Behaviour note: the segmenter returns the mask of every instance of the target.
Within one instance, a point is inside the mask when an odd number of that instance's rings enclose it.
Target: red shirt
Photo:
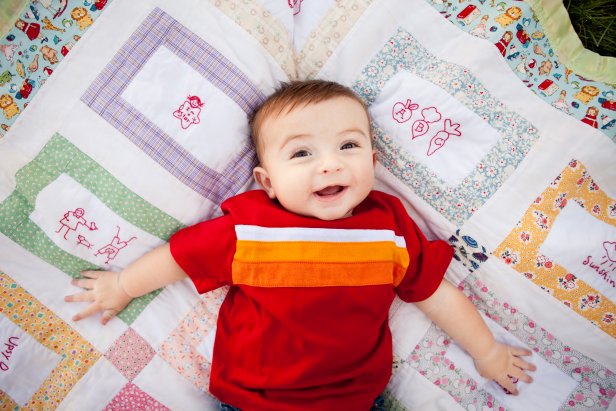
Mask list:
[[[170,239],[171,253],[201,294],[227,284],[232,285],[219,313],[210,382],[210,392],[222,401],[244,410],[288,411],[306,409],[331,410],[368,410],[390,380],[392,361],[392,341],[388,321],[389,309],[396,293],[406,302],[421,301],[430,296],[439,285],[452,257],[453,249],[444,241],[427,241],[397,198],[374,190],[353,212],[353,216],[331,222],[297,215],[285,210],[262,191],[249,191],[222,203],[223,216],[183,229]]]

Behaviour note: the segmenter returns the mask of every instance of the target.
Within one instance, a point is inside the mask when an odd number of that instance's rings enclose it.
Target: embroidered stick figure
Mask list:
[[[110,260],[115,259],[120,250],[124,249],[128,244],[131,241],[138,238],[134,236],[127,240],[121,241],[119,237],[120,229],[117,225],[117,232],[109,244],[106,245],[99,249],[95,255],[95,256],[102,255],[106,255],[107,261],[106,259],[105,264],[108,264]]]
[[[83,245],[87,248],[89,249],[91,248],[93,244],[88,241],[83,235],[79,234],[77,238],[77,245]]]
[[[410,99],[406,99],[406,103],[398,102],[395,103],[392,109],[392,117],[399,123],[403,123],[411,119],[413,110],[419,109],[419,105],[414,103]]]
[[[180,119],[182,129],[186,129],[193,124],[199,124],[200,120],[199,116],[201,111],[201,107],[204,105],[199,97],[189,95],[187,98],[177,110],[173,112],[173,116]]]
[[[412,140],[427,133],[430,127],[428,124],[438,122],[441,118],[441,113],[434,107],[429,107],[422,110],[421,113],[423,118],[414,122],[412,126]]]
[[[446,119],[444,123],[444,129],[435,134],[431,139],[427,154],[429,157],[435,152],[444,146],[450,135],[461,136],[459,129],[460,123],[452,124],[451,119]]]
[[[70,231],[76,231],[80,224],[92,231],[97,229],[96,224],[92,221],[88,227],[87,221],[83,216],[85,213],[82,208],[77,208],[73,211],[67,211],[59,222],[61,225],[55,233],[60,233],[66,227],[66,231],[63,236],[65,240],[67,240],[67,236]]]

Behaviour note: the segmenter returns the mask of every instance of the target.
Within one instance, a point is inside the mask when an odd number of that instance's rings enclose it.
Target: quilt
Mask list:
[[[85,269],[119,270],[166,241],[178,229],[220,215],[219,204],[228,197],[254,187],[251,172],[257,161],[248,137],[248,116],[282,80],[313,78],[333,79],[352,88],[369,106],[378,161],[376,188],[397,195],[428,237],[448,240],[456,253],[447,276],[477,307],[498,340],[533,350],[534,383],[518,382],[520,394],[513,397],[477,373],[469,356],[415,307],[396,299],[389,316],[394,339],[393,374],[385,394],[388,410],[616,410],[616,97],[616,64],[613,57],[598,56],[584,49],[570,29],[561,1],[416,0],[176,0],[31,0],[0,44],[0,410],[217,410],[218,402],[207,392],[218,309],[228,291],[224,288],[199,296],[188,279],[136,299],[104,328],[95,318],[72,322],[81,305],[64,303],[63,297],[78,291],[69,282]]]

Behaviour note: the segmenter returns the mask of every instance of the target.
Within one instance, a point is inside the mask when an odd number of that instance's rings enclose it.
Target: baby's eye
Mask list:
[[[353,142],[346,142],[348,143],[344,143],[341,147],[341,150],[351,149],[352,148],[359,147],[359,145],[357,143]]]
[[[306,150],[298,150],[292,154],[291,158],[296,158],[305,157],[309,156],[309,152]]]

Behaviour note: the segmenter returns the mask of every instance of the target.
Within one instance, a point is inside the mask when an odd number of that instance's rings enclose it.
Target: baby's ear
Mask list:
[[[271,199],[276,198],[275,193],[268,174],[267,170],[260,166],[256,166],[253,171],[253,175],[255,180],[266,192]]]

